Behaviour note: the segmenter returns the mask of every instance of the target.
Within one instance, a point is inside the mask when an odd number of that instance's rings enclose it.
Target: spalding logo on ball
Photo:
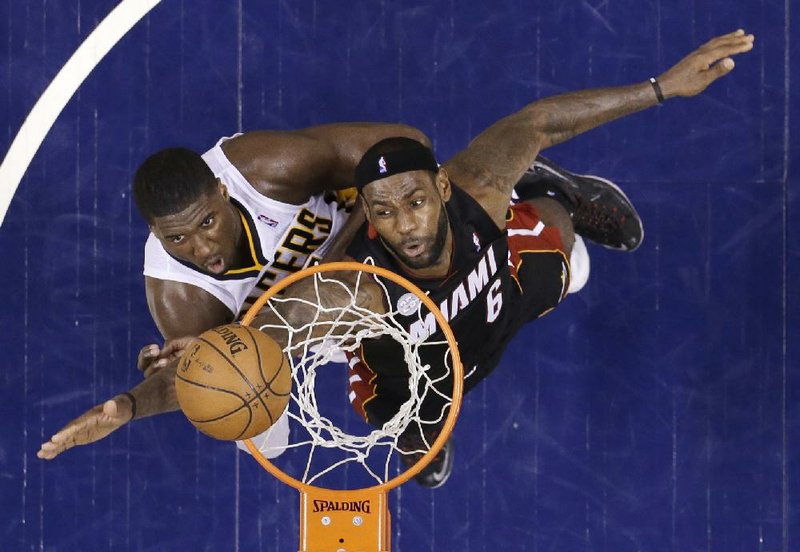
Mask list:
[[[176,391],[179,404],[187,418],[202,432],[214,438],[226,440],[239,440],[253,437],[265,431],[274,424],[284,411],[289,401],[292,381],[290,361],[276,342],[259,330],[237,324],[229,324],[206,331],[185,351],[180,360],[176,377]]]

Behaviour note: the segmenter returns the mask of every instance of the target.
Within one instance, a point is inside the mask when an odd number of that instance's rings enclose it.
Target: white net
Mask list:
[[[346,275],[341,272],[320,272],[307,276],[304,297],[272,297],[259,312],[270,312],[275,323],[256,325],[268,333],[288,331],[287,351],[292,362],[293,388],[287,413],[292,422],[292,436],[279,467],[290,476],[304,483],[333,488],[332,480],[347,488],[385,483],[404,466],[408,468],[430,449],[452,406],[453,359],[448,341],[419,336],[415,338],[405,329],[411,319],[422,323],[432,314],[414,293],[406,293],[394,305],[386,283],[380,277],[361,271],[347,271]],[[393,370],[400,366],[407,378],[407,396],[390,419],[379,427],[371,427],[347,404],[357,399],[351,385],[362,378],[351,369],[360,361],[359,352],[365,341],[390,338],[399,344],[404,363],[392,362]],[[365,287],[382,292],[386,313],[377,313],[358,304]],[[284,314],[298,308],[304,313],[301,323],[293,322]],[[279,454],[266,440],[259,449],[267,458]],[[366,480],[353,473],[353,465],[366,476]]]

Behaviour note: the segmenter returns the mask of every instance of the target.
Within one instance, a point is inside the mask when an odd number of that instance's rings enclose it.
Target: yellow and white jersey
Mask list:
[[[287,204],[268,198],[255,190],[225,156],[220,146],[227,138],[221,138],[214,147],[202,156],[213,172],[227,187],[232,202],[240,212],[253,258],[251,267],[227,271],[219,276],[203,272],[193,265],[177,259],[168,254],[159,241],[151,232],[145,246],[144,274],[149,277],[195,285],[217,297],[238,317],[269,287],[287,275],[313,264],[325,254],[331,243],[330,237],[335,236],[344,224],[348,215],[334,200],[327,200],[322,196],[314,196],[302,205]]]

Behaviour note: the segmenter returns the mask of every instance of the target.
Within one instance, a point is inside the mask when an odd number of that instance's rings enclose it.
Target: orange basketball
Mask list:
[[[205,434],[221,440],[240,440],[258,435],[273,425],[284,411],[289,401],[292,382],[290,362],[277,343],[261,331],[237,324],[229,324],[206,331],[183,353],[179,363],[176,378],[176,391],[179,404],[189,421]]]

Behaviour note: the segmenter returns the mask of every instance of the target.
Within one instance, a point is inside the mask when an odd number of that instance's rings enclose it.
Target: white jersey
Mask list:
[[[336,235],[346,221],[347,213],[339,208],[335,200],[328,201],[321,196],[313,196],[303,205],[286,204],[269,198],[256,191],[224,154],[220,146],[227,138],[221,138],[216,145],[202,156],[214,174],[227,188],[232,202],[239,210],[254,257],[252,266],[243,269],[231,270],[219,275],[202,272],[192,265],[170,256],[155,236],[151,232],[145,246],[144,275],[158,279],[187,283],[201,288],[219,299],[238,317],[269,287],[287,275],[315,263],[326,253],[331,243],[330,236]]]

